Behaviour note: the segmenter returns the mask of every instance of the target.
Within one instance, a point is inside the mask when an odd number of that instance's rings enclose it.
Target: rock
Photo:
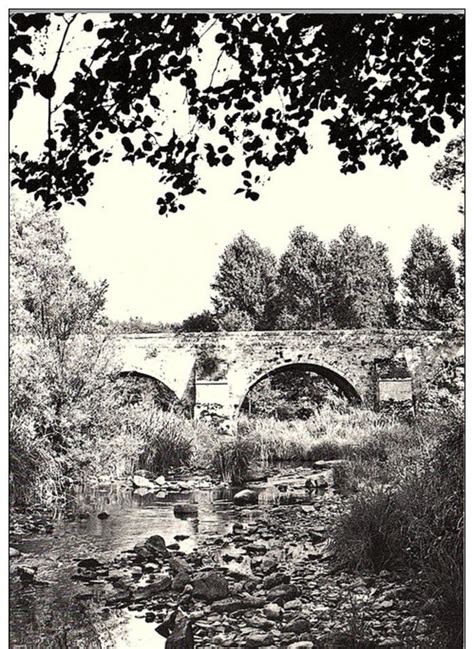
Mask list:
[[[12,558],[20,557],[21,553],[18,549],[11,547],[9,549],[9,557]]]
[[[78,567],[81,568],[91,569],[95,569],[100,568],[101,564],[97,559],[93,558],[85,558],[87,559],[82,559],[78,561]]]
[[[283,631],[286,632],[298,634],[298,635],[309,631],[311,627],[310,622],[305,618],[300,616],[290,621],[288,624],[283,626]]]
[[[154,560],[156,553],[143,543],[134,545],[133,551],[138,559],[147,561]]]
[[[264,633],[257,631],[249,634],[246,639],[245,644],[245,648],[253,648],[258,649],[261,647],[272,645],[274,641],[274,636],[270,633]]]
[[[156,488],[156,485],[149,479],[142,476],[137,473],[132,477],[132,482],[134,487],[137,488],[141,488],[150,489],[152,490]]]
[[[216,600],[221,600],[227,597],[229,593],[229,587],[226,579],[220,573],[213,571],[209,572],[199,573],[192,581],[194,596],[204,599],[209,602],[212,602]]]
[[[215,602],[211,605],[211,610],[218,613],[231,612],[248,609],[262,608],[266,603],[264,598],[250,596],[250,594],[242,597],[231,597]]]
[[[174,513],[176,517],[183,516],[187,516],[189,515],[194,516],[198,514],[198,507],[196,504],[188,503],[179,503],[174,506]]]
[[[263,587],[267,590],[279,585],[285,582],[289,582],[289,577],[281,572],[276,572],[265,577],[263,581]]]
[[[177,543],[172,543],[167,546],[168,551],[169,550],[174,551],[179,551],[180,549],[180,545]]]
[[[301,505],[301,509],[304,513],[309,514],[313,513],[314,515],[315,511],[316,511],[314,506],[312,505]]]
[[[161,475],[156,478],[155,483],[160,486],[163,486],[166,482],[166,481],[165,477]]]
[[[314,645],[315,644],[311,641],[298,641],[300,642],[295,642],[288,645],[287,649],[313,649]]]
[[[262,561],[260,566],[262,571],[264,574],[268,574],[276,570],[278,566],[278,564],[276,560],[270,557],[265,557]]]
[[[155,563],[151,562],[147,562],[143,567],[143,572],[147,573],[151,573],[156,572],[159,568],[159,566]]]
[[[149,488],[141,487],[139,488],[134,488],[134,492],[133,492],[135,496],[140,496],[138,497],[142,498],[146,496],[151,493],[152,493],[152,490]]]
[[[104,520],[108,518],[109,518],[110,515],[107,512],[103,511],[105,512],[100,512],[97,516],[98,519]]]
[[[136,471],[134,477],[137,476],[147,479],[151,481],[155,479],[155,474],[147,470],[144,469],[140,469]]]
[[[287,601],[295,598],[299,593],[298,588],[293,584],[284,584],[284,583],[274,587],[268,591],[267,596],[272,601],[278,600]]]
[[[159,535],[154,535],[145,540],[145,548],[149,550],[153,555],[166,557],[169,553],[164,539]]]
[[[133,566],[131,570],[131,572],[132,576],[136,577],[140,577],[143,573],[143,571],[141,567],[139,566]]]
[[[185,540],[189,538],[189,535],[183,534],[178,534],[174,536],[174,539],[179,542]]]
[[[20,579],[24,583],[28,583],[30,584],[34,582],[36,573],[37,571],[37,567],[31,566],[18,566],[16,572]]]
[[[191,622],[187,619],[185,619],[178,622],[170,636],[166,640],[165,649],[193,649],[194,645],[193,630]]]
[[[179,571],[176,575],[173,580],[171,587],[173,591],[179,592],[183,592],[187,585],[190,585],[190,577],[188,573],[183,571]]]
[[[265,544],[261,543],[251,543],[245,546],[244,546],[246,551],[251,554],[255,553],[260,554],[265,554],[268,552],[268,548]]]
[[[233,500],[236,505],[241,505],[256,504],[258,501],[258,493],[250,489],[244,489],[235,494]]]
[[[295,600],[290,600],[286,602],[285,602],[283,607],[285,611],[290,610],[300,610],[302,607],[302,603],[300,599],[293,599]]]
[[[191,572],[191,565],[184,559],[180,557],[172,556],[169,560],[169,564],[171,569],[174,573],[183,572]]]
[[[133,596],[134,601],[139,601],[147,599],[152,597],[157,594],[161,593],[171,587],[171,578],[167,575],[161,575],[161,574],[156,577],[155,581],[144,586],[138,588],[134,591]]]
[[[333,467],[347,465],[349,460],[343,459],[336,459],[334,460],[318,460],[313,463],[313,469],[328,469]]]
[[[274,603],[271,603],[264,606],[263,613],[271,620],[278,620],[282,617],[283,613],[283,609],[278,605]]]

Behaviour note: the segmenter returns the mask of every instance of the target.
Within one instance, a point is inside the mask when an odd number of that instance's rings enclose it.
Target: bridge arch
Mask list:
[[[264,379],[289,370],[299,370],[303,372],[311,372],[323,377],[333,384],[339,389],[349,402],[357,405],[362,403],[362,397],[351,381],[338,371],[327,366],[311,361],[298,361],[296,362],[287,362],[276,365],[261,371],[246,386],[243,392],[239,395],[234,414],[238,417],[245,400],[251,389]]]
[[[167,406],[165,410],[172,404],[178,404],[180,401],[176,393],[166,382],[161,375],[135,368],[122,368],[116,375],[116,380],[132,378],[136,380],[137,386],[141,381],[143,385],[148,379],[150,385],[154,384],[156,391],[155,397],[159,398],[160,401]]]

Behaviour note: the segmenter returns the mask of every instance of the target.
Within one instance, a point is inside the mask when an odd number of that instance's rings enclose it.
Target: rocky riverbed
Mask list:
[[[203,477],[187,481],[159,481],[158,488],[147,486],[153,497],[168,486],[178,494],[188,493],[186,500],[171,499],[166,510],[182,527],[172,537],[158,514],[154,515],[153,534],[146,535],[135,529],[135,544],[119,549],[86,544],[78,547],[61,577],[61,582],[78,601],[98,614],[103,624],[117,610],[140,620],[153,631],[144,646],[174,649],[229,647],[283,647],[292,649],[361,647],[428,647],[427,621],[420,612],[420,605],[406,580],[400,575],[385,572],[378,574],[352,574],[336,571],[331,548],[331,530],[346,507],[347,499],[333,491],[327,467],[297,469],[270,478],[269,482],[250,484],[246,499],[231,490],[216,493],[209,478]],[[34,552],[12,557],[13,594],[26,590],[38,598],[50,585],[51,571],[47,571]],[[90,515],[107,514],[99,523],[106,528],[118,514],[111,508],[106,512],[101,501]],[[120,643],[115,635],[109,644],[95,644],[90,646],[134,646]],[[204,489],[209,497],[204,500],[194,497]],[[221,522],[213,528],[210,522],[214,514]],[[146,488],[135,477],[135,490]]]

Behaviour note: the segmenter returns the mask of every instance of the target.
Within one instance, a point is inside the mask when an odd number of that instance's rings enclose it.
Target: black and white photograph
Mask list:
[[[46,8],[8,8],[8,202],[8,441],[8,623],[4,646],[18,649],[462,649],[466,644],[465,571],[465,9],[181,8]]]

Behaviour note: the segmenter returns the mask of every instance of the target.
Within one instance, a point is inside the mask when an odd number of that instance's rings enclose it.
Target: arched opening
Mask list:
[[[132,405],[141,404],[152,405],[166,412],[173,411],[182,414],[187,414],[186,406],[178,398],[175,392],[163,382],[155,377],[136,371],[123,371],[117,377],[115,381],[115,386],[120,396],[120,399],[123,405]]]
[[[361,397],[351,383],[340,374],[326,367],[310,363],[294,363],[277,367],[259,376],[249,387],[240,405],[238,415],[244,415],[248,417],[273,417],[280,420],[295,419],[307,419],[314,415],[324,406],[337,407],[344,404],[361,404]]]

